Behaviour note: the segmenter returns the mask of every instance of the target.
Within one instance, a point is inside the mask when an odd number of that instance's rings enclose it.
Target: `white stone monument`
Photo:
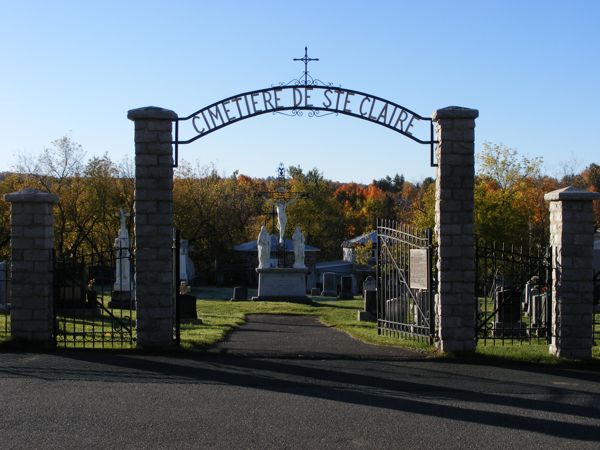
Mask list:
[[[295,231],[292,237],[293,241],[295,261],[293,265],[294,268],[305,268],[305,261],[304,263],[305,255],[305,239],[300,229],[300,227],[296,227]]]
[[[179,252],[180,264],[179,268],[180,274],[180,281],[184,281],[189,284],[195,276],[195,268],[193,262],[188,253],[194,249],[189,245],[189,241],[185,239],[180,239],[180,254]]]
[[[259,264],[256,270],[259,276],[258,295],[252,300],[295,301],[306,302],[311,301],[306,294],[306,275],[308,270],[304,265],[304,238],[298,240],[298,244],[294,243],[294,247],[296,258],[296,262],[299,262],[298,257],[301,256],[302,267],[284,268],[270,268],[271,241],[271,237],[264,226],[262,226],[257,242],[258,246],[258,259]],[[302,247],[300,255],[300,246]],[[298,253],[296,251],[298,245]]]
[[[115,281],[113,285],[113,291],[110,306],[112,308],[128,308],[132,307],[132,298],[133,285],[131,275],[130,250],[130,243],[129,234],[126,227],[126,218],[130,215],[125,213],[121,208],[119,213],[120,219],[120,227],[118,235],[114,242],[116,263],[115,274]]]
[[[271,236],[267,231],[264,225],[261,228],[257,241],[258,257],[258,268],[261,269],[270,267],[271,243]]]

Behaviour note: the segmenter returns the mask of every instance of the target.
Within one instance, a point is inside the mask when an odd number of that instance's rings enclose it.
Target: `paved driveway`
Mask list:
[[[5,448],[105,448],[109,447],[152,448],[500,448],[600,448],[600,374],[589,371],[519,365],[503,367],[431,361],[409,352],[366,347],[337,331],[322,327],[311,319],[300,318],[297,323],[254,317],[227,341],[205,353],[175,357],[126,354],[66,352],[55,354],[0,354],[0,447]],[[357,354],[342,352],[344,345],[351,345]]]

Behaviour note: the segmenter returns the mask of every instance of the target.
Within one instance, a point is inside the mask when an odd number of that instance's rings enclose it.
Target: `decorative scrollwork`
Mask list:
[[[293,109],[288,112],[278,111],[274,111],[273,114],[279,114],[291,117],[297,116],[299,117],[303,116],[303,111],[301,110]]]
[[[311,86],[334,87],[341,87],[341,85],[337,85],[337,86],[330,82],[326,83],[319,79],[313,78],[310,74],[306,74],[306,78],[304,73],[300,77],[292,79],[286,83],[282,82],[277,83],[277,85],[272,84],[271,87],[276,87],[276,86],[280,87],[295,86]]]
[[[318,110],[310,110],[308,113],[308,117],[322,117],[330,115],[334,115],[338,116],[339,115],[338,112],[325,112]]]

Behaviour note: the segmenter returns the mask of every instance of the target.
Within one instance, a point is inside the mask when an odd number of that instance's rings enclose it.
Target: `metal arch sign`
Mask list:
[[[319,117],[332,114],[337,115],[341,114],[361,119],[378,124],[401,134],[421,144],[429,144],[431,148],[431,162],[433,166],[433,125],[431,119],[422,116],[398,104],[380,97],[349,89],[338,87],[306,84],[306,85],[279,86],[252,91],[232,96],[203,108],[188,116],[177,119],[175,126],[176,159],[178,145],[191,143],[215,131],[242,120],[269,113],[302,116],[304,111],[308,111],[308,117]]]

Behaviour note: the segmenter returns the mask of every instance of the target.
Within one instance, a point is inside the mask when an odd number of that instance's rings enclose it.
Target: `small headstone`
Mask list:
[[[188,294],[177,294],[177,313],[180,319],[189,320],[196,320],[197,318],[196,300],[197,300],[195,296]]]
[[[340,293],[338,297],[340,299],[347,299],[345,300],[353,299],[354,295],[353,294],[352,283],[353,285],[353,280],[352,276],[342,276],[341,279],[341,286]]]
[[[337,278],[335,273],[331,272],[324,272],[323,275],[323,289],[320,296],[337,296]]]
[[[376,290],[377,288],[377,283],[374,277],[372,276],[368,276],[365,280],[363,284],[363,291],[370,290]]]
[[[315,288],[311,288],[310,295],[313,296],[320,296],[321,294],[321,289],[314,287]]]
[[[237,286],[235,288],[234,286],[233,297],[229,300],[232,301],[244,301],[248,299],[248,291],[247,287]]]
[[[358,321],[375,321],[377,314],[377,282],[373,276],[368,276],[363,283],[363,311],[358,311]]]
[[[496,292],[494,307],[496,311],[496,315],[494,325],[494,335],[499,337],[522,336],[525,332],[525,328],[521,319],[521,308],[520,293],[519,289],[514,288],[510,289],[501,289]]]

